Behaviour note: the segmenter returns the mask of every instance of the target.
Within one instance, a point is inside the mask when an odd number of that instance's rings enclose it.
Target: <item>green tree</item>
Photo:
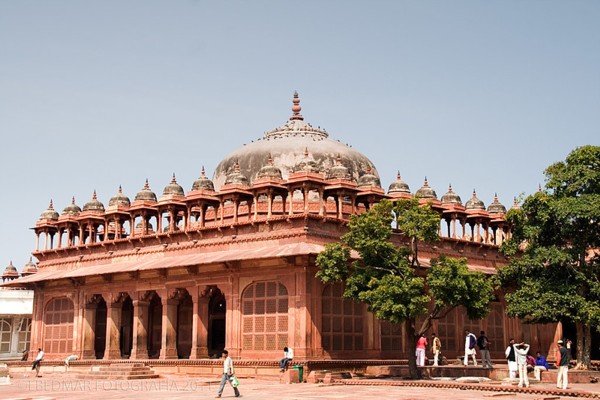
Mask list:
[[[415,379],[419,377],[414,349],[419,336],[430,328],[433,320],[441,318],[458,306],[464,306],[469,317],[473,319],[483,318],[489,311],[489,304],[494,296],[494,280],[488,278],[481,273],[468,271],[466,259],[443,257],[431,260],[431,267],[427,269],[420,266],[416,257],[419,242],[439,240],[438,232],[440,217],[429,205],[419,206],[418,199],[405,199],[394,202],[384,200],[365,213],[353,216],[348,225],[348,233],[342,236],[340,242],[327,245],[324,251],[317,256],[316,264],[320,268],[316,275],[324,282],[345,282],[344,297],[367,305],[377,318],[399,324],[404,322],[408,346],[409,369],[411,377]],[[351,260],[351,250],[356,251],[361,257]],[[416,323],[418,317],[424,317],[423,323],[418,327]]]
[[[524,202],[522,208],[509,211],[506,218],[513,226],[513,236],[503,244],[502,251],[511,258],[511,263],[500,271],[500,279],[507,292],[508,314],[532,323],[570,322],[575,324],[577,335],[576,350],[577,368],[588,369],[590,364],[591,342],[591,328],[600,329],[600,285],[599,281],[600,215],[600,146],[585,146],[573,150],[564,161],[553,164],[545,170],[546,182],[545,189],[527,197]]]

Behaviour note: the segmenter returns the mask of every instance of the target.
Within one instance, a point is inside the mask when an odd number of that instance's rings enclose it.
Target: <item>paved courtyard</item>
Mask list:
[[[25,400],[80,399],[91,400],[136,399],[144,398],[153,400],[172,399],[206,399],[215,397],[218,387],[217,380],[179,375],[167,375],[160,379],[139,381],[111,380],[79,380],[71,375],[55,373],[36,378],[23,374],[13,377],[9,385],[0,386],[0,400]],[[371,385],[307,384],[285,384],[277,382],[251,379],[242,379],[240,383],[241,398],[258,400],[273,399],[305,400],[310,399],[363,399],[367,398],[382,399],[429,400],[438,399],[484,399],[491,398],[514,399],[546,399],[567,398],[534,393],[511,393],[500,391],[463,390],[452,388],[392,386],[386,385]],[[600,384],[574,384],[573,390],[592,392],[600,397]],[[232,388],[227,385],[222,398],[234,398]],[[551,384],[539,384],[534,387],[541,389],[554,389]]]

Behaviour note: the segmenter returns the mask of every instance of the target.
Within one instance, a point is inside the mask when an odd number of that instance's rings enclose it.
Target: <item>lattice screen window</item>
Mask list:
[[[19,339],[18,352],[22,352],[26,350],[29,350],[30,346],[31,328],[31,318],[24,318],[20,324],[20,328],[18,333]]]
[[[284,285],[275,281],[254,283],[246,288],[242,297],[242,326],[243,350],[279,350],[288,345],[288,292]]]
[[[363,325],[364,317],[364,305],[342,298],[343,288],[341,284],[336,284],[325,287],[322,297],[322,329],[321,333],[323,349],[330,351],[343,351],[362,350],[364,333]]]
[[[404,336],[402,330],[402,324],[394,324],[388,321],[380,321],[381,343],[381,349],[384,351],[402,351],[404,346],[403,345]]]
[[[453,350],[465,351],[462,347],[459,348],[457,345],[456,335],[457,325],[456,320],[457,310],[455,309],[448,313],[445,317],[438,320],[438,332],[436,332],[441,342],[442,347],[441,350],[444,355],[446,350]],[[463,338],[460,345],[464,344],[464,336],[461,334],[465,331],[460,331],[460,337]]]
[[[43,350],[47,353],[60,353],[64,354],[72,350],[73,332],[74,307],[72,301],[67,298],[58,298],[52,300],[47,304],[44,315],[44,325]]]
[[[0,318],[0,353],[10,353],[11,336],[11,332],[12,328],[11,324],[11,320],[6,318]]]
[[[504,336],[504,327],[503,308],[501,303],[497,302],[493,302],[491,305],[491,311],[487,318],[487,324],[486,335],[490,343],[490,351],[503,351],[508,343]]]

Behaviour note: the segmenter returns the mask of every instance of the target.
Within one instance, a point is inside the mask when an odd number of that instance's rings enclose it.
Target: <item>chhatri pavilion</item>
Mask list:
[[[421,202],[430,202],[441,218],[439,242],[423,246],[419,258],[426,267],[433,256],[467,257],[469,268],[491,274],[508,261],[498,251],[499,246],[511,233],[503,215],[507,212],[496,196],[487,208],[474,192],[465,204],[451,188],[440,198],[426,180],[414,193],[399,175],[384,191],[375,164],[360,152],[330,137],[328,132],[304,121],[296,92],[289,121],[228,155],[217,166],[211,181],[203,170],[188,192],[173,178],[157,196],[147,180],[132,200],[119,188],[105,206],[95,194],[80,208],[74,200],[59,213],[52,202],[35,224],[37,269],[30,274],[6,276],[4,286],[29,288],[35,292],[31,329],[31,349],[43,348],[47,359],[60,359],[74,353],[84,360],[203,359],[216,354],[226,347],[235,358],[278,360],[285,345],[293,348],[297,360],[358,359],[402,359],[415,350],[406,346],[402,326],[377,320],[363,305],[342,298],[342,285],[326,285],[316,278],[315,259],[325,244],[339,240],[351,215],[363,212],[382,199],[419,197]],[[484,329],[492,344],[492,357],[502,358],[505,346],[511,336],[532,343],[532,349],[549,350],[557,325],[525,325],[506,316],[503,295],[499,293],[486,320],[471,321],[460,308],[434,323],[432,329],[441,339],[447,358],[463,353],[465,327],[476,333]]]

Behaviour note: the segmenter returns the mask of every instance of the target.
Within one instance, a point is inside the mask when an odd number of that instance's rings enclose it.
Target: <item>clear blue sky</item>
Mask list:
[[[148,177],[152,189],[160,195],[173,172],[187,191],[204,165],[210,175],[223,156],[288,120],[293,90],[300,92],[305,120],[327,129],[331,137],[352,145],[376,163],[386,189],[399,169],[413,191],[421,186],[425,175],[440,197],[451,183],[465,203],[474,188],[487,206],[497,191],[502,203],[510,207],[514,195],[532,193],[543,180],[543,168],[564,158],[573,148],[587,144],[600,145],[600,1],[199,1],[47,1],[5,0],[0,2],[0,148],[1,186],[0,270],[12,260],[20,270],[34,249],[35,236],[30,229],[51,200],[60,213],[74,195],[80,207],[91,199],[94,188],[105,206],[121,184],[125,193],[132,199]]]

